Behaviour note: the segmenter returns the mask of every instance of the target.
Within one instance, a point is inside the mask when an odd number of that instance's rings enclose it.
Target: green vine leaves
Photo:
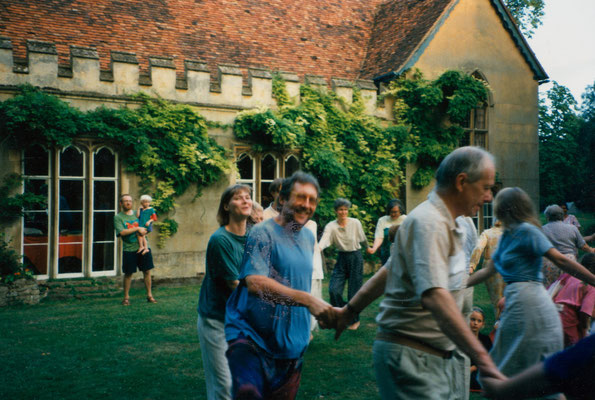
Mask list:
[[[226,149],[219,145],[208,136],[207,123],[203,117],[187,106],[175,104],[141,94],[134,96],[140,107],[114,109],[102,107],[84,113],[57,98],[31,86],[23,86],[16,97],[0,103],[0,138],[20,150],[33,143],[38,143],[50,148],[67,146],[76,138],[97,138],[107,140],[119,153],[127,169],[141,178],[141,191],[153,195],[153,205],[160,214],[166,214],[175,208],[175,198],[185,192],[192,184],[196,189],[196,197],[200,196],[202,190],[230,172],[231,168]],[[164,220],[160,225],[160,244],[178,229],[176,224]]]

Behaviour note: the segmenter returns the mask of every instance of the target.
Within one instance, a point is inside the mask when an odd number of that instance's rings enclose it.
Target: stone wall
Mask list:
[[[19,279],[9,284],[0,284],[0,307],[9,305],[26,304],[30,305],[39,303],[39,301],[47,295],[47,291],[40,287],[36,281],[27,279]]]

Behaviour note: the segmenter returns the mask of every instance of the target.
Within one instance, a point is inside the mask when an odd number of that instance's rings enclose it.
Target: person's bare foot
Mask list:
[[[125,298],[125,300],[124,298],[121,304],[124,306],[130,306],[130,303],[129,298]]]
[[[139,250],[138,248],[137,253],[145,254],[142,252],[146,249],[143,247],[139,247]]]
[[[157,303],[157,301],[152,297],[154,296],[147,296],[147,302],[152,303]]]
[[[141,255],[144,255],[148,253],[149,251],[149,249],[148,248],[144,248],[142,252],[141,251]]]
[[[357,330],[359,328],[360,324],[360,322],[358,321],[356,322],[346,328],[349,330]]]

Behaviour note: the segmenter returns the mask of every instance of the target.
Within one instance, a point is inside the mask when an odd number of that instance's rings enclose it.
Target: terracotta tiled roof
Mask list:
[[[31,39],[55,43],[60,64],[69,64],[70,45],[97,48],[102,69],[109,69],[111,51],[135,53],[143,72],[147,71],[150,57],[171,57],[179,75],[184,71],[184,59],[205,61],[213,74],[219,64],[237,64],[241,67],[263,67],[271,70],[290,71],[301,75],[319,75],[325,78],[370,79],[399,70],[439,23],[440,17],[455,0],[180,0],[81,0],[59,1],[20,0],[3,2],[0,8],[0,36],[10,39],[18,62],[26,57],[26,42]],[[539,80],[547,77],[500,0],[491,0],[508,31]]]
[[[73,45],[97,48],[102,68],[109,68],[110,50],[136,53],[141,69],[147,71],[149,56],[173,57],[178,72],[182,72],[184,59],[197,59],[206,61],[211,71],[215,71],[218,64],[238,64],[243,68],[251,66],[294,72],[302,76],[309,74],[357,79],[369,40],[375,7],[382,0],[296,0],[97,0],[45,1],[23,0],[5,2],[0,8],[0,35],[11,39],[15,54],[22,59],[26,54],[26,40],[31,39],[55,43],[61,63],[69,63],[69,46]]]
[[[361,76],[372,78],[394,71],[404,64],[436,23],[452,0],[391,0],[379,6],[375,18],[367,54],[362,66]]]

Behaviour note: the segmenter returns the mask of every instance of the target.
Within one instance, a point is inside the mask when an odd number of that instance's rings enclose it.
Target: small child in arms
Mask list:
[[[157,220],[157,215],[155,211],[151,206],[152,198],[148,195],[141,195],[140,200],[141,206],[137,212],[137,217],[139,220],[139,226],[146,228],[147,234],[152,232],[152,223]],[[146,238],[144,235],[137,234],[138,244],[139,242],[139,248],[138,252],[142,254],[146,254],[149,250]]]

